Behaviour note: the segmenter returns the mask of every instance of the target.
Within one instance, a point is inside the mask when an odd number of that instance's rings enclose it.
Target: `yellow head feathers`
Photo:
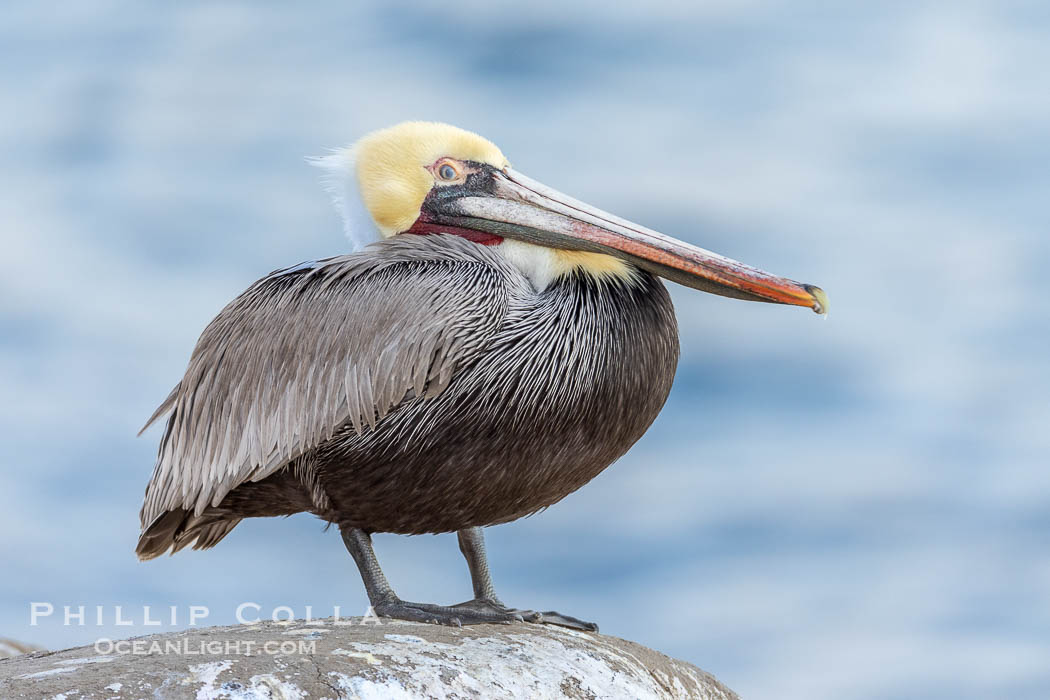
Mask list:
[[[405,122],[400,124],[370,133],[358,141],[353,148],[361,199],[382,235],[388,237],[407,230],[418,218],[423,201],[435,183],[434,177],[426,168],[442,157],[488,164],[502,170],[509,163],[497,146],[479,135],[450,125],[432,122]]]
[[[324,182],[343,218],[345,231],[355,250],[360,250],[369,243],[409,231],[419,218],[426,198],[436,184],[449,185],[448,179],[440,176],[443,157],[459,163],[467,161],[489,165],[499,170],[505,170],[510,164],[498,147],[479,135],[447,124],[417,121],[403,123],[367,134],[352,146],[311,161],[328,172]],[[550,280],[578,269],[585,271],[600,279],[631,276],[631,268],[618,258],[598,253],[550,248],[515,240],[508,240],[498,247],[540,289]]]

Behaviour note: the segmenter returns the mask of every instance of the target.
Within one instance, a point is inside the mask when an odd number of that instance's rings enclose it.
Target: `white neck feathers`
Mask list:
[[[356,174],[356,155],[352,146],[334,151],[330,155],[309,159],[308,162],[324,170],[322,181],[343,221],[345,233],[351,244],[352,251],[357,251],[382,238],[370,213],[362,200]]]

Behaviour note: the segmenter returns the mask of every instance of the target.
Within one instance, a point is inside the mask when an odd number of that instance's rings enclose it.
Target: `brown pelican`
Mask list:
[[[595,630],[596,626],[565,615],[510,608],[497,599],[490,576],[480,527],[510,521],[543,509],[584,485],[632,447],[657,416],[671,388],[679,350],[673,305],[659,277],[726,297],[809,307],[822,314],[828,305],[821,289],[774,276],[635,224],[559,193],[517,172],[494,144],[475,134],[444,124],[409,122],[369,134],[353,146],[321,160],[352,241],[370,244],[358,252],[278,270],[261,279],[223,309],[201,334],[184,376],[146,425],[169,413],[154,472],[146,489],[137,554],[142,560],[187,547],[210,548],[245,518],[309,512],[336,526],[360,571],[372,607],[381,616],[454,624],[532,620]],[[374,531],[408,534],[454,532],[469,566],[475,598],[453,606],[408,602],[397,597],[381,570],[370,542]]]

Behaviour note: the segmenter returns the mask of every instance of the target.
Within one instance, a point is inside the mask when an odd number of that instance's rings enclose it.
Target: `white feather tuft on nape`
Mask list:
[[[326,156],[308,158],[308,163],[325,170],[322,183],[331,196],[334,204],[343,219],[345,234],[351,243],[353,252],[360,250],[370,243],[380,240],[382,237],[361,197],[356,175],[355,153],[352,147],[336,150]]]

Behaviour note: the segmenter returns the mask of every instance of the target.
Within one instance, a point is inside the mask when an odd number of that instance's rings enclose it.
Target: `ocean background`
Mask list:
[[[518,170],[586,201],[698,245],[828,290],[832,311],[826,320],[802,309],[738,302],[674,286],[683,353],[674,390],[659,420],[629,454],[586,487],[542,514],[487,531],[496,587],[509,604],[561,611],[600,622],[602,630],[696,663],[748,698],[1049,698],[1050,688],[1050,188],[1050,6],[1040,1],[838,3],[766,0],[695,3],[147,3],[117,0],[63,4],[4,2],[0,19],[0,635],[56,648],[171,629],[144,625],[142,606],[178,608],[182,628],[190,605],[208,606],[207,624],[232,624],[238,603],[291,607],[297,615],[362,614],[367,602],[358,575],[336,532],[309,516],[243,522],[217,549],[139,563],[133,555],[142,493],[152,469],[159,430],[134,434],[180,377],[200,330],[233,296],[271,270],[346,250],[340,223],[305,158],[349,143],[367,131],[406,119],[437,119],[475,130],[497,142]],[[468,574],[452,535],[411,537],[377,536],[378,554],[395,588],[407,599],[452,602],[470,597]],[[62,605],[87,605],[86,625],[62,625]],[[57,613],[30,626],[30,602],[52,602]],[[103,626],[94,625],[95,605],[106,606]],[[114,605],[134,624],[115,625]]]

